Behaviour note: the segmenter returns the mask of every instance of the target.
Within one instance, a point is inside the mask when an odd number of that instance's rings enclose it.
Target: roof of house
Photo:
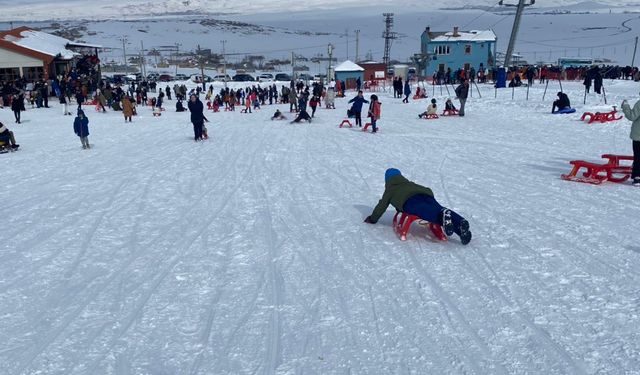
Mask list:
[[[363,71],[366,69],[364,69],[358,65],[349,60],[347,60],[337,66],[334,70],[336,72],[348,72],[359,71]]]
[[[457,36],[453,36],[454,32],[452,31],[444,33],[438,32],[430,32],[430,42],[449,42],[464,41],[487,42],[495,42],[497,39],[496,34],[491,30],[472,30],[470,31],[459,31]]]
[[[79,45],[70,40],[47,33],[31,29],[27,27],[22,27],[8,31],[0,32],[0,47],[6,48],[34,57],[49,61],[56,57],[64,59],[70,59],[79,54],[68,49],[68,46]]]

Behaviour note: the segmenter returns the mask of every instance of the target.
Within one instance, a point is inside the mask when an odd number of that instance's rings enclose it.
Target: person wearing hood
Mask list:
[[[386,170],[385,175],[385,190],[383,195],[370,216],[365,219],[365,223],[375,224],[385,212],[390,203],[397,211],[417,216],[426,221],[442,226],[443,229],[447,236],[451,236],[454,232],[459,236],[462,244],[465,245],[471,241],[472,235],[470,230],[468,221],[454,211],[440,205],[435,198],[431,189],[412,182],[405,178],[398,169],[392,168]]]
[[[4,142],[4,147],[11,150],[16,150],[19,146],[16,142],[15,140],[14,133],[7,128],[4,124],[0,122],[0,141]]]
[[[411,88],[409,82],[409,80],[407,79],[404,84],[404,93],[405,97],[402,102],[404,103],[408,103],[408,99],[410,94],[411,94]]]
[[[80,138],[82,145],[82,149],[89,149],[90,147],[88,139],[89,133],[88,125],[89,121],[82,109],[78,109],[77,116],[74,121],[74,131],[76,135]]]
[[[632,122],[630,137],[632,140],[633,154],[634,158],[631,177],[632,179],[632,185],[640,187],[640,101],[636,102],[632,109],[626,100],[624,100],[621,106],[623,112],[626,118]]]
[[[369,104],[369,102],[364,97],[362,91],[358,91],[358,95],[349,101],[348,103],[353,103],[351,109],[350,107],[350,111],[355,117],[355,124],[360,127],[362,127],[362,121],[361,116],[362,108],[364,103]]]
[[[204,115],[204,105],[195,94],[191,94],[190,99],[188,103],[188,108],[191,113],[191,121],[193,125],[194,131],[194,141],[203,141],[204,121],[209,122],[207,118]]]

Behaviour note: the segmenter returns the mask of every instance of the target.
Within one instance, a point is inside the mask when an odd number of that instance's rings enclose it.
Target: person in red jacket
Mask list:
[[[377,95],[374,94],[370,97],[371,101],[369,107],[368,115],[371,119],[372,130],[372,134],[377,132],[377,124],[376,126],[377,121],[380,117],[381,113],[381,104],[378,99]]]

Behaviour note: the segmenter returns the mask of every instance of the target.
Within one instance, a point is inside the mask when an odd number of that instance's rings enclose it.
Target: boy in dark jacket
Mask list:
[[[82,109],[78,109],[77,113],[77,117],[75,118],[74,125],[74,131],[77,136],[80,137],[83,149],[89,149],[90,147],[88,140],[89,131],[88,126],[89,120],[85,115]]]
[[[358,91],[358,95],[349,101],[349,103],[353,103],[352,107],[351,108],[351,112],[354,116],[356,125],[362,127],[362,121],[361,117],[362,107],[364,103],[370,103],[363,97],[363,93],[362,91]]]
[[[417,216],[424,220],[428,221],[435,224],[441,225],[448,237],[455,233],[459,236],[462,244],[465,245],[469,243],[472,237],[469,227],[469,222],[455,212],[447,208],[441,206],[435,199],[432,190],[426,187],[413,183],[402,176],[400,171],[391,167],[385,173],[385,190],[383,195],[372,214],[365,219],[365,223],[375,224],[384,213],[390,203],[398,211]]]
[[[557,107],[558,111],[562,110],[566,108],[570,108],[570,101],[568,97],[565,93],[561,92],[558,92],[557,94],[558,98],[559,99],[553,102],[552,113],[556,113],[556,109]]]

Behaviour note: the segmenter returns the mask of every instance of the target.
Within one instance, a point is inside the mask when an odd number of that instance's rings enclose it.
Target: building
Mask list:
[[[29,81],[52,78],[69,70],[79,63],[90,72],[99,71],[98,50],[101,46],[73,42],[67,39],[25,27],[21,27],[7,31],[0,31],[0,81],[12,81],[22,77]]]
[[[371,61],[361,62],[357,64],[359,66],[364,69],[363,77],[367,81],[386,81],[387,75],[386,67],[384,63],[380,63]]]
[[[349,60],[346,61],[337,66],[334,70],[335,74],[335,79],[338,81],[344,81],[347,89],[356,89],[357,85],[357,79],[359,78],[362,85],[364,82],[364,75],[365,69]]]
[[[458,27],[454,27],[453,31],[447,32],[432,32],[428,26],[421,36],[421,52],[423,56],[427,56],[426,63],[426,67],[422,74],[429,77],[438,71],[445,71],[449,68],[454,71],[460,68],[469,69],[473,67],[477,70],[481,63],[484,68],[490,68],[494,66],[495,62],[495,51],[497,38],[493,30],[477,31],[478,30],[464,31],[459,31]]]

